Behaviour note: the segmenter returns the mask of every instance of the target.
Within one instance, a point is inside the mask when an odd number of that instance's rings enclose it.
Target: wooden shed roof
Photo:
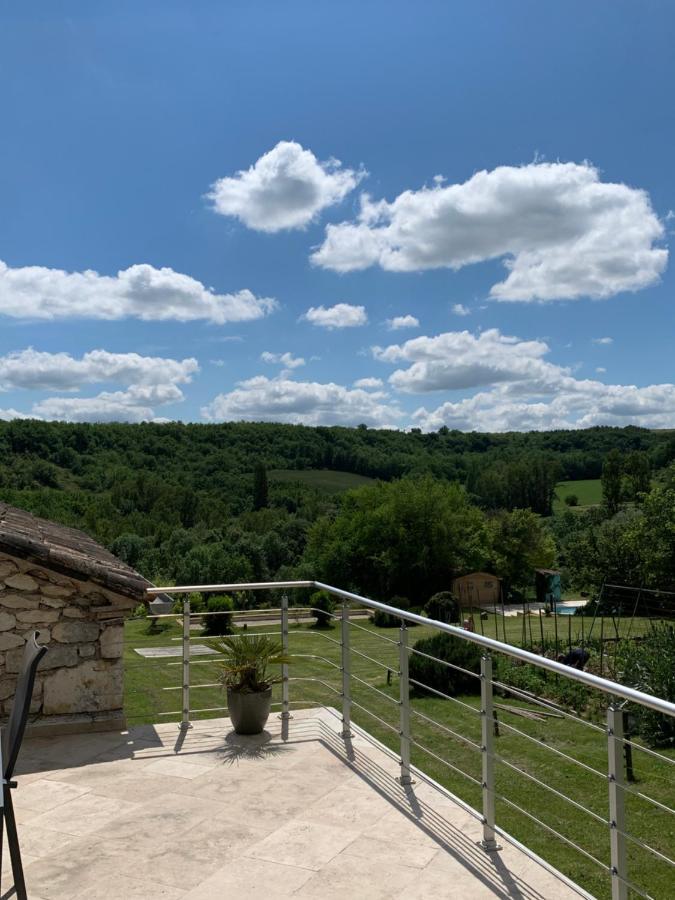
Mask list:
[[[145,590],[152,585],[132,568],[125,564],[84,532],[36,516],[26,511],[0,502],[0,552],[32,561],[56,572],[82,580],[89,580],[99,584],[111,591],[140,601],[146,598]]]

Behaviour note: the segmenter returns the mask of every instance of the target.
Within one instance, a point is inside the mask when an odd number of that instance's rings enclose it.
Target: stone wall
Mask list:
[[[93,728],[118,727],[123,724],[123,618],[138,602],[111,592],[97,584],[65,576],[25,560],[0,553],[0,703],[3,713],[7,714],[11,708],[26,639],[35,631],[39,632],[39,642],[50,648],[39,666],[31,709],[39,725],[63,725],[62,730],[80,730],[79,726]]]

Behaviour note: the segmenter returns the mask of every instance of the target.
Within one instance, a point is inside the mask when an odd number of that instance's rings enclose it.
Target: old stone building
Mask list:
[[[26,638],[36,629],[39,633],[39,642],[48,645],[49,651],[41,662],[35,688],[31,721],[35,727],[50,727],[59,731],[98,730],[123,727],[123,618],[144,600],[148,582],[84,533],[34,516],[22,510],[0,503],[0,702],[5,715],[11,706]]]

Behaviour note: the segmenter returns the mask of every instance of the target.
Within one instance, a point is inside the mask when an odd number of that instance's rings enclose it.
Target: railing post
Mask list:
[[[610,855],[612,900],[627,900],[628,890],[626,882],[627,876],[627,863],[625,831],[625,800],[623,788],[623,761],[622,756],[624,735],[623,710],[613,702],[607,708],[607,731],[610,839]]]
[[[350,673],[350,644],[349,621],[349,604],[345,601],[342,606],[341,625],[341,659],[342,681],[342,738],[348,738],[352,736],[351,727],[351,696]]]
[[[487,851],[495,851],[500,849],[496,841],[494,828],[495,824],[495,795],[494,752],[494,718],[492,672],[492,658],[488,655],[481,655],[481,719],[482,783],[483,829],[483,838],[480,845]]]
[[[412,784],[410,769],[410,705],[409,680],[408,631],[406,624],[402,622],[399,633],[399,685],[400,691],[399,695],[400,711],[400,784],[404,786]]]
[[[289,604],[288,595],[284,593],[282,596],[281,607],[281,635],[283,651],[284,656],[288,656],[289,650]],[[287,720],[291,718],[290,712],[289,685],[288,665],[284,663],[281,667],[282,687],[282,707],[281,720]]]
[[[183,625],[182,648],[182,714],[181,718],[180,729],[184,731],[192,727],[190,720],[190,605],[189,598],[183,601]]]

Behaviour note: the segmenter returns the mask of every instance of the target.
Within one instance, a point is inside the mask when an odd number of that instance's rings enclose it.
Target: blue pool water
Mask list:
[[[576,607],[570,607],[560,604],[556,604],[556,613],[559,615],[574,615],[576,611]]]

